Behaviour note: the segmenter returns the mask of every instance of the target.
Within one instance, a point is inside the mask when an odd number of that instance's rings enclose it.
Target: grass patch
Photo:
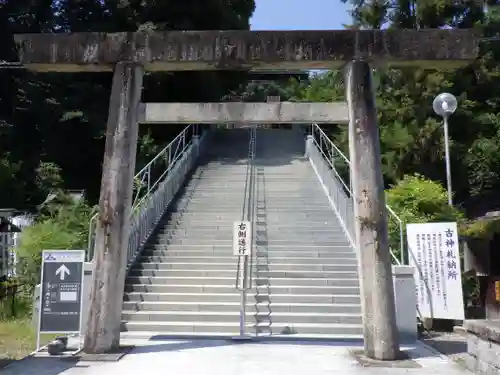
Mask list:
[[[0,321],[0,368],[16,360],[22,359],[36,349],[36,330],[32,327],[31,320],[32,319],[26,318]],[[41,343],[46,344],[56,336],[54,335],[41,335]]]

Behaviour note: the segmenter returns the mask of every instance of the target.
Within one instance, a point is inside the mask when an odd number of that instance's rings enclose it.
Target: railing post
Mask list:
[[[151,189],[151,165],[150,163],[147,169],[147,193],[148,195]]]
[[[194,134],[192,139],[192,143],[195,156],[194,160],[195,159],[199,157],[200,149],[200,137],[198,134]]]
[[[405,248],[404,239],[404,235],[403,222],[401,221],[398,222],[399,226],[400,245],[400,253],[401,251],[400,257],[401,261],[401,265],[405,265],[404,248]]]
[[[306,157],[310,157],[311,153],[312,150],[314,146],[314,142],[313,135],[308,135],[306,139],[305,156]]]

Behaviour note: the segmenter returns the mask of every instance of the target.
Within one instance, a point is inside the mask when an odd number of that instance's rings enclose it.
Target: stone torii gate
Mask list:
[[[144,71],[220,70],[339,69],[347,64],[346,85],[349,113],[350,152],[356,225],[356,242],[360,259],[360,279],[362,294],[365,354],[369,357],[384,360],[395,360],[399,351],[395,321],[394,300],[390,260],[387,241],[387,224],[381,168],[379,139],[370,63],[375,62],[395,67],[448,68],[476,59],[478,50],[478,37],[470,30],[343,30],[337,31],[191,31],[132,33],[23,34],[15,36],[20,62],[25,68],[40,72],[114,71],[108,121],[100,200],[100,217],[96,235],[96,268],[92,293],[92,305],[85,340],[85,351],[97,353],[115,349],[119,346],[122,297],[125,275],[125,249],[128,236],[138,127],[138,121],[145,119],[162,121],[155,114],[155,104],[139,106]],[[199,120],[213,121],[221,117],[220,112],[235,113],[235,104],[209,104],[198,111]],[[321,111],[334,110],[334,105],[323,107],[309,104],[309,110],[302,122],[318,122]],[[268,120],[258,114],[248,114],[240,109],[242,121]],[[177,120],[181,121],[187,105],[177,104]],[[286,116],[296,118],[292,111],[285,110]]]

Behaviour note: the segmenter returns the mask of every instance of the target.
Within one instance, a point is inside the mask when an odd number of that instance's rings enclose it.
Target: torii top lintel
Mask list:
[[[165,31],[126,33],[116,33],[20,34],[15,35],[20,63],[30,69],[38,71],[109,71],[118,61],[135,61],[143,64],[146,70],[157,71],[236,69],[272,70],[281,69],[336,69],[348,61],[361,59],[379,62],[393,66],[415,66],[433,68],[453,67],[473,60],[477,57],[479,40],[475,30],[429,30],[339,30],[317,31]]]

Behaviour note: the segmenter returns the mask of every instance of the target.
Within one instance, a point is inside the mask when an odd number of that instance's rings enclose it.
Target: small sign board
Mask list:
[[[495,300],[498,302],[500,302],[500,281],[495,281]]]
[[[456,222],[442,222],[438,223],[429,223],[407,224],[407,237],[409,256],[409,264],[415,268],[414,273],[418,308],[421,318],[464,320],[464,314],[461,265],[459,253],[459,247]]]
[[[81,326],[83,279],[84,274],[85,250],[43,250],[42,257],[40,299],[38,329],[38,336],[42,333],[79,333]]]
[[[237,256],[251,256],[251,223],[248,221],[238,221],[233,223],[233,254]]]

